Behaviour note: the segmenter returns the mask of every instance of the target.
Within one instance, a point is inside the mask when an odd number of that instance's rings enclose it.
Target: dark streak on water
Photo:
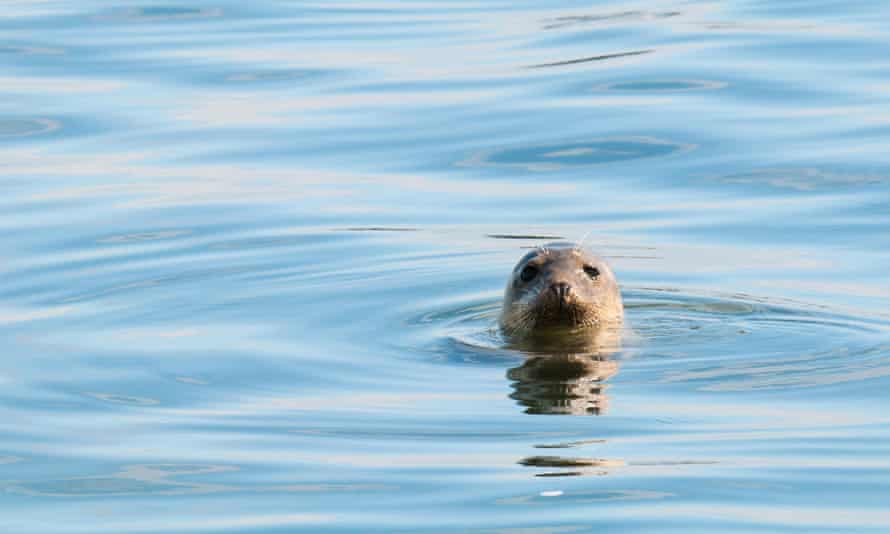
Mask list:
[[[486,236],[495,239],[504,239],[527,240],[563,240],[564,238],[560,236],[541,235],[527,234],[520,235],[514,234],[489,234]]]
[[[606,54],[555,62],[538,64],[528,66],[527,68],[539,68],[563,66],[572,65],[582,63],[598,61],[649,54],[655,51],[653,50],[641,50],[637,51],[633,51],[616,53]]]

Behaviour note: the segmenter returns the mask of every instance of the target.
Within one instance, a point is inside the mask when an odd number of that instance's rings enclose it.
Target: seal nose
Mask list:
[[[571,286],[567,283],[561,282],[551,284],[550,290],[553,291],[561,302],[567,302],[570,294],[571,294]]]

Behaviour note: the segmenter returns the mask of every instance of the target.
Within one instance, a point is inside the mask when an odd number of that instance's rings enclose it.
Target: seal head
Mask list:
[[[513,270],[507,283],[502,311],[499,322],[504,333],[515,338],[522,338],[560,333],[568,331],[585,331],[620,325],[623,318],[623,306],[617,282],[610,268],[601,258],[573,243],[558,242],[545,245],[530,252],[521,258]]]

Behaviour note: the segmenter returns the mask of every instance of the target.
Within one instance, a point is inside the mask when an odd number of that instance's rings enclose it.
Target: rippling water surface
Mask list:
[[[890,64],[889,5],[881,1],[539,2],[216,1],[140,2],[11,0],[0,13],[0,327],[4,357],[0,360],[0,531],[13,533],[234,532],[842,532],[890,530],[890,310]],[[622,349],[606,357],[553,363],[510,349],[495,329],[502,288],[513,264],[529,246],[582,236],[617,272],[628,311]]]

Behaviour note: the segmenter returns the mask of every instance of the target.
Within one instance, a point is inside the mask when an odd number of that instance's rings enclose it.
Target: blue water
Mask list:
[[[509,1],[236,1],[136,2],[11,0],[0,14],[0,531],[12,533],[521,532],[890,532],[890,275],[890,4],[878,1],[551,2]],[[494,327],[506,275],[528,246],[583,239],[610,262],[622,285],[628,319],[621,350],[570,378],[545,377],[536,361],[505,345]]]

